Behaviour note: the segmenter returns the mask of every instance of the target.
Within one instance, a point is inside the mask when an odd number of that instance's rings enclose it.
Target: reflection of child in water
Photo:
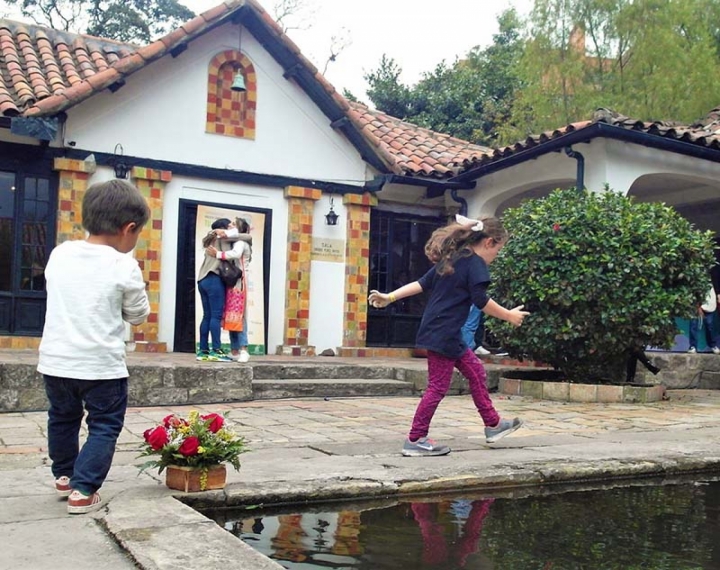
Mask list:
[[[443,562],[447,562],[451,559],[456,560],[459,567],[464,568],[468,557],[478,551],[478,544],[484,520],[494,499],[486,499],[473,501],[459,500],[453,502],[450,508],[458,521],[463,521],[461,537],[449,555],[447,541],[445,537],[445,529],[442,524],[438,522],[438,503],[411,503],[411,509],[420,528],[423,539],[423,563],[435,565]]]

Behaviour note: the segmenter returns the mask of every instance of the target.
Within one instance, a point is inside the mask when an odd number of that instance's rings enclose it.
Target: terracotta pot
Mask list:
[[[176,466],[168,466],[166,469],[166,486],[169,488],[186,492],[195,492],[220,489],[224,488],[226,483],[226,466],[221,464],[207,468]]]

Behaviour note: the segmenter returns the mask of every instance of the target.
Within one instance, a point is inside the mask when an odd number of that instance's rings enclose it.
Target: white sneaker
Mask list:
[[[697,349],[695,347],[691,347],[688,349],[688,353],[693,354],[697,353]]]
[[[238,358],[238,362],[243,363],[244,363],[248,362],[250,357],[248,352],[245,350],[241,350]]]
[[[473,353],[479,356],[486,356],[491,354],[491,352],[487,350],[483,347],[482,346],[478,346]]]
[[[717,355],[720,355],[720,347],[713,347],[712,350],[713,353]]]

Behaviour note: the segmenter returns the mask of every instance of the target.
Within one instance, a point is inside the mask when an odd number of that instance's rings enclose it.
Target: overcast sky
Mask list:
[[[532,5],[532,0],[304,0],[312,16],[306,21],[307,29],[289,29],[288,34],[310,60],[322,71],[330,52],[331,39],[334,35],[348,37],[351,42],[339,55],[336,62],[329,64],[325,76],[339,92],[346,88],[363,101],[369,102],[365,94],[367,85],[363,78],[366,73],[377,68],[383,53],[394,59],[403,70],[402,81],[413,85],[425,71],[430,71],[443,60],[449,63],[462,56],[475,45],[487,46],[491,43],[493,34],[497,32],[497,16],[512,5],[524,16]],[[194,11],[199,13],[218,4],[218,0],[185,0],[184,4]],[[260,0],[261,5],[271,12],[277,0]]]

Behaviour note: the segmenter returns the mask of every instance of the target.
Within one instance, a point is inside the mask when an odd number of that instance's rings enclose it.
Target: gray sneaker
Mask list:
[[[412,443],[408,438],[405,442],[402,449],[402,455],[415,457],[422,456],[439,456],[448,454],[451,451],[449,447],[445,445],[440,445],[427,437],[423,437]]]
[[[485,430],[486,439],[487,443],[494,443],[518,429],[523,425],[523,421],[519,418],[515,418],[512,420],[504,419],[500,419],[500,421],[496,427],[486,427]]]

